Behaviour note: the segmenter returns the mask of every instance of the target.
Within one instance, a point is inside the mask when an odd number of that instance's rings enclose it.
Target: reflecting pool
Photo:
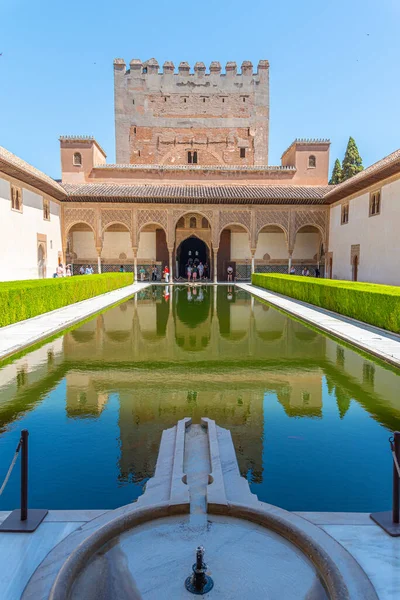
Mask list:
[[[234,286],[159,286],[147,287],[140,294],[15,360],[0,365],[0,483],[4,478],[23,427],[30,431],[30,502],[32,507],[61,508],[113,508],[137,499],[154,470],[162,431],[187,415],[197,422],[206,415],[231,431],[241,471],[261,500],[292,510],[377,511],[391,508],[391,461],[388,440],[391,430],[400,428],[399,371],[384,367],[279,312]],[[0,510],[19,507],[19,469],[15,469],[0,502]]]

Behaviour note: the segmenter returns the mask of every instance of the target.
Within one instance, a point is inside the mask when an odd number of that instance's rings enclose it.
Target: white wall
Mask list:
[[[312,259],[318,253],[318,249],[321,237],[319,233],[298,233],[296,236],[294,249],[292,257],[294,259]]]
[[[251,259],[251,254],[249,240],[249,236],[247,232],[231,232],[231,260],[235,261],[239,259]]]
[[[329,251],[333,253],[333,278],[352,280],[351,251],[351,245],[360,245],[360,257],[358,269],[358,280],[362,281],[400,285],[400,236],[399,232],[400,216],[400,179],[394,182],[388,183],[381,188],[381,211],[379,215],[369,217],[369,191],[349,201],[349,219],[347,224],[341,225],[341,205],[331,207],[330,215]]]
[[[263,257],[266,253],[270,255],[271,259],[281,259],[287,262],[288,258],[288,250],[284,233],[278,233],[264,232],[259,234],[257,244],[255,259],[263,259]]]
[[[123,253],[129,258],[133,258],[133,253],[130,234],[128,231],[118,232],[112,232],[106,231],[104,234],[102,254],[102,257],[106,259],[119,259],[119,255]]]
[[[42,194],[16,180],[10,179],[1,173],[0,180],[0,280],[38,279],[37,250],[37,234],[47,235],[47,277],[52,277],[58,263],[58,253],[62,251],[60,219],[60,207],[56,202],[50,201],[50,222],[43,219],[43,198]],[[10,184],[11,180],[14,185],[22,188],[23,207],[21,212],[11,210],[11,191]]]
[[[152,232],[140,232],[139,238],[138,253],[138,259],[144,259],[155,260],[156,256],[156,231]]]
[[[74,231],[71,233],[72,239],[72,250],[77,256],[77,262],[81,259],[92,260],[97,260],[97,250],[96,250],[94,234],[92,231]]]

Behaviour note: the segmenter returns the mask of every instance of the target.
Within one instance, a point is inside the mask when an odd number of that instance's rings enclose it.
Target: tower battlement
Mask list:
[[[114,62],[115,119],[116,131],[116,154],[118,163],[177,165],[189,164],[210,165],[268,165],[269,107],[269,64],[267,60],[260,60],[254,73],[252,61],[243,61],[239,70],[237,63],[233,61],[226,62],[224,73],[219,61],[212,61],[208,68],[203,62],[196,62],[193,66],[181,61],[177,67],[169,60],[161,66],[154,57],[143,62],[139,59],[132,59],[128,66],[122,58],[116,58]]]
[[[269,60],[259,60],[257,67],[257,71],[253,73],[253,65],[251,61],[243,61],[240,68],[240,72],[238,72],[238,67],[236,62],[232,61],[228,61],[225,66],[225,72],[222,72],[222,68],[219,61],[212,61],[207,72],[207,68],[203,62],[196,62],[191,72],[191,66],[186,62],[180,62],[177,69],[172,61],[165,61],[161,68],[158,62],[155,58],[143,62],[139,59],[131,59],[128,69],[124,59],[116,58],[114,61],[114,70],[121,72],[125,72],[125,75],[132,75],[136,76],[141,75],[169,75],[199,77],[216,75],[225,76],[264,76],[269,67]]]

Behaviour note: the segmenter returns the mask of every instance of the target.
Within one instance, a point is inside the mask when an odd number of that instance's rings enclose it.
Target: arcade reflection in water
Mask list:
[[[265,397],[274,395],[287,417],[323,419],[323,385],[336,397],[337,415],[343,420],[353,399],[388,429],[400,423],[400,409],[397,397],[397,376],[284,315],[233,286],[153,286],[144,290],[130,300],[103,313],[62,337],[0,370],[1,399],[0,424],[4,432],[7,425],[32,410],[63,379],[66,384],[65,408],[68,419],[96,419],[102,414],[112,396],[118,396],[119,459],[119,482],[141,482],[153,474],[162,431],[188,415],[197,423],[202,416],[208,416],[231,431],[241,471],[255,485],[263,482],[265,431]]]

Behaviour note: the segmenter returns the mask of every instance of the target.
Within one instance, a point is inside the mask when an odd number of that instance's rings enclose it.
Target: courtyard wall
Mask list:
[[[1,172],[0,181],[0,279],[4,281],[27,279],[36,279],[40,277],[52,277],[56,269],[62,250],[60,215],[61,211],[60,203],[50,196],[44,194],[35,188]],[[11,185],[20,188],[22,192],[22,203],[21,210],[12,210],[11,193]],[[44,218],[44,200],[49,201],[50,214],[48,220]],[[44,264],[38,265],[38,251],[40,244],[43,248]]]

